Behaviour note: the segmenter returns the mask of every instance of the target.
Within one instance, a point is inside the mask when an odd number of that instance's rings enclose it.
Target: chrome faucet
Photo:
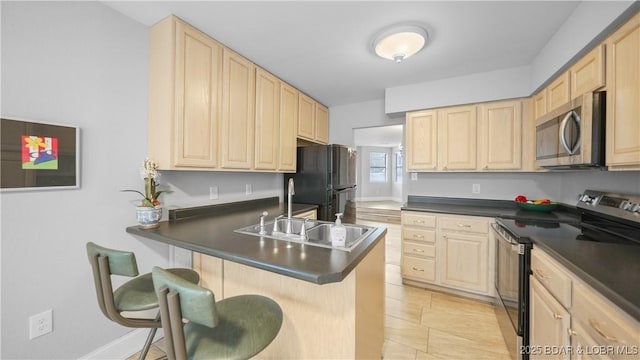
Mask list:
[[[286,227],[286,233],[289,234],[292,232],[292,225],[291,221],[292,215],[292,195],[295,195],[294,182],[293,178],[289,178],[288,185],[288,200],[287,219],[288,219]]]

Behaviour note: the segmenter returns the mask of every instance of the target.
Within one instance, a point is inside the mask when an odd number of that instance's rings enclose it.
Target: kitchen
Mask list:
[[[168,247],[151,241],[136,239],[124,233],[124,229],[135,221],[132,214],[133,200],[119,190],[139,187],[137,170],[146,153],[147,115],[148,27],[100,3],[22,3],[2,2],[3,48],[3,116],[13,116],[35,120],[76,124],[82,128],[82,185],[80,190],[2,194],[2,357],[56,358],[78,358],[118,339],[129,331],[104,320],[95,305],[83,244],[90,240],[132,250],[139,254],[140,268],[149,269],[154,265],[170,266],[174,261]],[[385,98],[367,99],[330,107],[330,142],[353,146],[353,128],[404,123],[404,111],[530,95],[594,37],[628,8],[629,3],[579,3],[574,13],[577,19],[589,18],[589,29],[572,30],[570,23],[555,39],[572,45],[572,49],[562,51],[551,45],[543,51],[554,53],[554,57],[540,55],[531,86],[528,70],[519,68],[493,71],[386,89]],[[512,200],[515,195],[523,193],[532,198],[546,197],[568,204],[575,204],[575,196],[586,188],[640,193],[638,172],[627,172],[479,173],[419,173],[416,180],[403,182],[404,195],[418,195]],[[282,175],[259,173],[197,172],[173,171],[163,173],[163,182],[175,192],[164,198],[167,206],[180,207],[209,203],[209,187],[216,185],[220,189],[219,203],[282,195]],[[54,308],[54,333],[35,340],[28,340],[27,317],[48,308]],[[480,194],[472,194],[471,189],[474,183],[480,184]],[[247,182],[253,185],[251,197],[245,195]],[[469,92],[445,91],[463,86]],[[61,249],[67,253],[64,258],[55,256]],[[34,216],[41,226],[31,226]]]

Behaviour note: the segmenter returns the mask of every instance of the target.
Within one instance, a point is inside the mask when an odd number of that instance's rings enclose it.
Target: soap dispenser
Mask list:
[[[346,243],[346,229],[344,225],[342,225],[341,218],[344,215],[341,213],[336,213],[336,220],[334,226],[333,224],[330,231],[331,235],[331,240],[332,246],[339,247],[345,247]]]

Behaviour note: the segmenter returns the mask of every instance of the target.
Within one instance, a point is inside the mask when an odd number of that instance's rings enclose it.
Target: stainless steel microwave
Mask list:
[[[586,94],[575,99],[546,115],[536,119],[536,166],[554,169],[601,169],[605,167],[605,114],[606,92],[594,92]]]

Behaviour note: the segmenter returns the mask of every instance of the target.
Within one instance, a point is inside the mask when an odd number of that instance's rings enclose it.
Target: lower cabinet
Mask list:
[[[531,265],[532,271],[530,287],[530,345],[529,349],[530,359],[638,359],[640,355],[640,323],[588,285],[542,250],[534,246],[531,256]]]
[[[414,285],[451,291],[463,295],[471,295],[492,296],[494,272],[493,267],[494,256],[490,250],[494,241],[489,231],[490,219],[477,217],[437,214],[421,212],[402,211],[402,276],[404,281]]]

